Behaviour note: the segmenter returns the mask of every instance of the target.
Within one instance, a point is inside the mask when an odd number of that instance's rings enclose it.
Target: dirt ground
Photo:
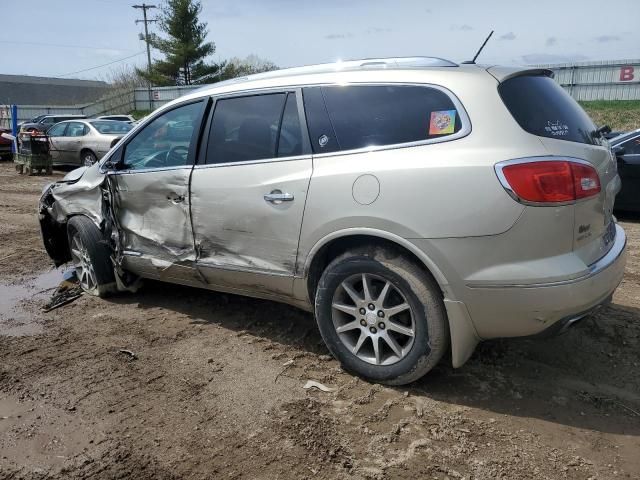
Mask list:
[[[41,246],[36,215],[36,201],[43,185],[53,178],[18,176],[6,162],[0,168],[0,479],[131,479],[292,479],[541,478],[581,479],[640,478],[640,221],[629,218],[621,222],[629,235],[630,258],[626,276],[611,305],[559,337],[546,340],[503,340],[484,343],[463,368],[454,370],[445,362],[416,384],[399,389],[372,385],[346,374],[325,349],[311,315],[281,304],[150,282],[137,294],[125,294],[104,300],[85,296],[48,314],[40,311],[62,273],[54,271]],[[336,389],[329,393],[302,388],[309,378]]]

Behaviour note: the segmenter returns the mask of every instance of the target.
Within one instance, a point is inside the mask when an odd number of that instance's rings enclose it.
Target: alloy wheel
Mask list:
[[[97,283],[95,271],[93,266],[87,249],[84,245],[78,234],[75,234],[72,239],[71,252],[72,262],[75,268],[77,278],[83,290],[90,292],[97,287]]]
[[[334,327],[341,341],[352,353],[365,362],[376,365],[391,365],[405,358],[413,346],[415,335],[415,321],[411,307],[402,291],[395,284],[379,275],[363,273],[350,276],[343,281],[334,293],[332,304],[332,318]]]

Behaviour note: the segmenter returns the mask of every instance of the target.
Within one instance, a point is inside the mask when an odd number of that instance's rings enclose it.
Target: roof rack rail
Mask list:
[[[281,77],[312,74],[341,72],[345,71],[372,70],[397,69],[418,69],[438,67],[458,67],[458,64],[448,60],[437,57],[403,57],[375,58],[355,60],[339,61],[332,63],[319,64],[306,66],[287,68],[233,79],[217,84],[228,83],[235,83],[243,81],[277,78]]]

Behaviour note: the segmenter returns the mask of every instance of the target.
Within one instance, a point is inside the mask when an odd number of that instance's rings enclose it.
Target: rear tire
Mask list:
[[[104,297],[113,292],[116,285],[112,262],[110,256],[110,250],[99,229],[88,218],[81,216],[75,216],[70,219],[67,227],[69,246],[71,257],[80,285],[85,292],[95,296]]]
[[[82,165],[85,166],[89,167],[96,163],[97,162],[97,158],[95,154],[91,151],[89,150],[84,150],[81,154]]]
[[[399,252],[381,247],[372,246],[347,252],[333,260],[327,267],[321,276],[315,297],[316,317],[321,334],[329,350],[341,363],[345,370],[371,381],[391,385],[403,385],[421,378],[438,363],[446,351],[449,344],[448,322],[440,290],[432,277],[413,261]]]

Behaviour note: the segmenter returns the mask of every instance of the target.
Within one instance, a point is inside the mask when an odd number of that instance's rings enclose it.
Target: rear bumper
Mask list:
[[[614,244],[605,256],[589,267],[586,273],[576,278],[572,278],[573,273],[567,275],[568,280],[557,280],[551,283],[538,283],[522,285],[493,285],[489,287],[466,287],[465,302],[478,335],[484,339],[502,337],[511,337],[535,335],[545,331],[552,332],[555,324],[566,323],[590,313],[592,309],[608,301],[623,278],[626,261],[626,236],[624,230],[616,224],[616,234]]]

